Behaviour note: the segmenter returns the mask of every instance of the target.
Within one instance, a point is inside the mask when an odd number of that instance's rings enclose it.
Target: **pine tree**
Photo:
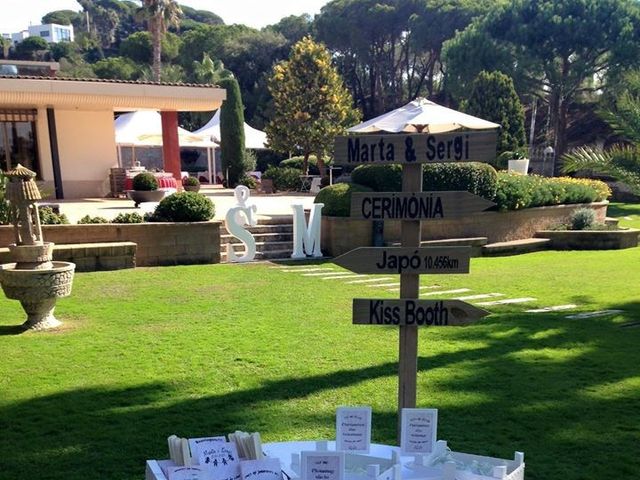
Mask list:
[[[226,177],[228,186],[232,187],[236,186],[245,172],[245,164],[244,160],[245,152],[244,118],[242,99],[238,83],[234,77],[229,78],[224,78],[220,83],[220,87],[226,89],[227,99],[222,103],[220,118],[220,135],[222,167]]]
[[[360,117],[360,112],[352,107],[353,101],[337,71],[332,65],[330,53],[322,44],[315,43],[310,37],[305,37],[293,46],[289,59],[276,65],[268,84],[274,103],[274,118],[266,127],[269,144],[274,150],[286,153],[300,153],[304,158],[304,172],[308,172],[308,160],[311,153],[318,157],[318,167],[324,175],[324,156],[332,150],[335,136],[343,134],[346,128],[357,123]]]
[[[499,133],[497,150],[499,154],[506,151],[516,151],[525,145],[524,110],[514,87],[513,80],[508,76],[498,71],[490,72],[482,71],[474,81],[470,97],[464,104],[464,108],[467,113],[500,124],[502,128]]]

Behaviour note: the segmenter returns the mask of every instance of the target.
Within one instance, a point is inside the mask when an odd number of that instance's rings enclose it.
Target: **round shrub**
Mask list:
[[[402,187],[402,165],[380,165],[372,164],[370,165],[361,165],[355,168],[351,174],[351,178],[354,183],[366,186],[377,192],[390,192],[401,191]]]
[[[589,229],[595,224],[596,220],[596,215],[594,210],[587,208],[579,208],[572,213],[570,218],[572,230],[582,230]]]
[[[497,171],[490,165],[485,163],[473,162],[466,163],[441,163],[425,164],[423,167],[423,191],[467,191],[492,201],[496,195],[497,183]]]
[[[182,179],[182,185],[185,186],[200,186],[200,182],[197,178],[192,176],[189,176]]]
[[[341,183],[322,188],[315,198],[313,203],[324,203],[322,213],[327,216],[346,217],[350,216],[351,196],[352,192],[368,192],[373,190],[371,188],[361,185],[350,183]]]
[[[55,213],[53,209],[49,207],[39,207],[39,213],[41,225],[52,225],[69,224],[70,222],[65,214],[61,214]]]
[[[257,186],[257,180],[252,176],[244,174],[240,179],[238,183],[239,185],[243,185],[250,189],[255,189]]]
[[[106,218],[99,216],[92,217],[89,215],[85,215],[85,216],[78,220],[77,224],[100,224],[109,223],[109,222]]]
[[[139,191],[152,191],[158,189],[158,181],[152,173],[147,172],[143,172],[136,175],[133,179],[133,189]]]
[[[273,180],[274,188],[279,191],[286,191],[297,190],[300,186],[300,180],[301,170],[288,167],[269,167],[262,177],[264,178]]]
[[[143,217],[137,213],[134,212],[130,213],[121,213],[116,216],[112,221],[112,223],[127,224],[143,223],[144,221]]]
[[[210,220],[215,214],[215,208],[213,202],[207,197],[201,194],[194,192],[180,192],[168,196],[159,203],[150,219],[151,221],[162,222],[197,222]]]

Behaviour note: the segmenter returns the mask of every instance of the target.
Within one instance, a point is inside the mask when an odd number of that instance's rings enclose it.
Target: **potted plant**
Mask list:
[[[190,176],[188,177],[183,178],[182,183],[183,187],[185,191],[198,192],[200,189],[200,185],[201,187],[200,181],[195,177]]]
[[[164,192],[158,189],[158,181],[152,173],[148,172],[143,172],[133,177],[133,190],[126,191],[129,198],[134,201],[135,207],[138,207],[140,203],[151,202],[159,202],[164,196]]]

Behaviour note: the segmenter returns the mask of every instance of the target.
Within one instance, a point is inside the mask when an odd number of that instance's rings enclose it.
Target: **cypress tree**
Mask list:
[[[524,109],[516,92],[511,77],[499,71],[488,72],[483,70],[474,81],[472,85],[472,92],[464,106],[467,113],[500,124],[502,128],[499,133],[497,149],[499,154],[506,151],[516,151],[525,145],[524,115]]]
[[[243,107],[239,85],[235,78],[225,78],[220,82],[220,86],[226,90],[227,98],[222,104],[220,118],[220,134],[222,167],[229,187],[235,187],[245,172],[245,164],[244,160],[245,152],[244,118]]]

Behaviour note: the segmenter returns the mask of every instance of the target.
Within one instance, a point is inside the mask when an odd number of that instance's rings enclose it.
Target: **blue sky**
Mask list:
[[[319,12],[321,7],[329,0],[188,0],[179,0],[180,4],[188,5],[194,8],[212,11],[222,17],[226,24],[241,23],[257,28],[274,23],[285,16],[306,13],[314,14]],[[11,33],[24,29],[30,24],[39,24],[43,15],[50,11],[62,9],[82,10],[76,0],[0,0],[0,32]]]

